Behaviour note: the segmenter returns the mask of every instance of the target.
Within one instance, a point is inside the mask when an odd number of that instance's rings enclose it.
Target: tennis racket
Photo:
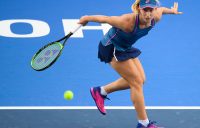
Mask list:
[[[64,37],[56,41],[50,43],[44,46],[40,49],[38,51],[32,58],[31,62],[31,66],[34,70],[39,71],[40,71],[44,70],[48,68],[52,65],[54,64],[61,54],[64,47],[66,43],[66,42],[73,34],[74,33],[83,25],[79,24],[78,25],[73,31],[72,31]],[[62,42],[64,43],[61,43]]]

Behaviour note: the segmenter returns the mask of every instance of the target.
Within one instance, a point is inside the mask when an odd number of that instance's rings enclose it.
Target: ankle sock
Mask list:
[[[107,96],[107,93],[103,87],[100,87],[100,91],[101,95],[106,96]]]
[[[145,120],[138,120],[139,123],[146,127],[148,126],[149,122],[149,120],[147,119]]]

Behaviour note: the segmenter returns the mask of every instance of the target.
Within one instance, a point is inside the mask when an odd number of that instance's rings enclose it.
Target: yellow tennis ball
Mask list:
[[[68,100],[72,100],[74,95],[72,91],[68,90],[64,92],[64,99]]]

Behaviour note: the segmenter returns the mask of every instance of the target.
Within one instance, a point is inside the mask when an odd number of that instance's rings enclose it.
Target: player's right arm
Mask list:
[[[133,27],[134,26],[130,27],[131,24],[134,24],[133,21],[130,21],[134,19],[133,14],[123,14],[125,15],[117,16],[109,16],[99,15],[85,16],[81,17],[79,23],[84,25],[91,21],[91,22],[106,23],[110,24],[110,25],[123,30],[123,31],[127,32],[131,31],[131,30]]]

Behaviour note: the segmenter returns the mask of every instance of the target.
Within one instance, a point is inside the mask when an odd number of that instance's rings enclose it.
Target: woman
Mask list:
[[[110,24],[112,27],[100,42],[99,45],[98,57],[102,62],[109,63],[113,68],[113,69],[117,71],[121,77],[117,80],[111,83],[104,86],[98,87],[92,87],[90,90],[92,96],[100,112],[105,115],[106,111],[104,107],[104,101],[107,97],[108,94],[117,91],[126,89],[130,89],[131,95],[131,99],[134,105],[135,109],[137,113],[138,123],[137,128],[159,128],[155,123],[148,120],[147,114],[145,109],[145,105],[143,91],[143,85],[145,81],[145,74],[142,66],[138,57],[141,54],[140,50],[133,47],[132,46],[138,39],[148,34],[148,33],[161,18],[163,14],[183,14],[180,12],[178,12],[178,3],[174,3],[174,7],[170,9],[163,7],[159,7],[159,4],[157,0],[136,0],[132,7],[133,13],[127,14],[120,16],[101,16],[103,15],[85,16],[81,17],[79,23],[85,25],[91,21],[93,22],[106,23]]]

